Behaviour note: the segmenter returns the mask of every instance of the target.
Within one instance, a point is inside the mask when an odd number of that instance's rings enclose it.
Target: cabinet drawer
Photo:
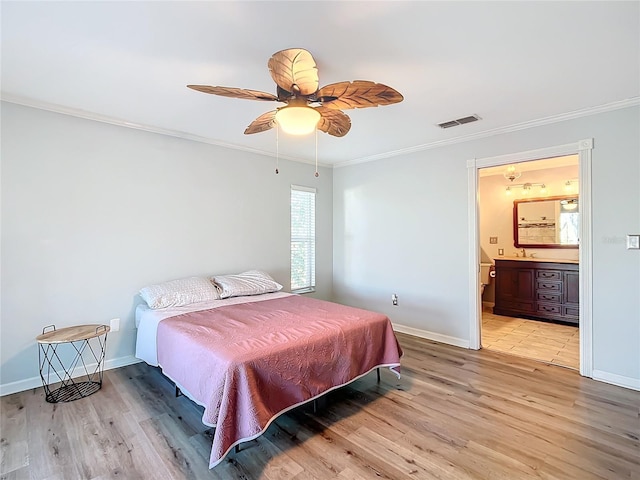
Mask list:
[[[561,294],[559,293],[552,293],[538,292],[537,295],[537,300],[544,302],[555,303],[560,303],[561,301]]]
[[[566,316],[578,318],[579,316],[579,307],[577,306],[571,306],[567,307],[563,307],[563,315]]]
[[[557,292],[561,292],[562,290],[562,283],[560,282],[542,281],[538,281],[537,284],[537,290],[541,290]]]
[[[497,301],[496,305],[499,309],[506,310],[515,310],[525,312],[534,312],[534,306],[533,302],[504,301]]]
[[[561,314],[561,309],[563,308],[559,305],[553,304],[538,303],[540,304],[537,304],[537,313],[552,314]]]
[[[538,270],[536,276],[537,279],[556,280],[561,280],[562,276],[560,271],[546,270]]]

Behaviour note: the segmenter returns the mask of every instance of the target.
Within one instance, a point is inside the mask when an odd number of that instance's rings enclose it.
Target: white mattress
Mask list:
[[[260,295],[236,297],[193,304],[187,306],[175,307],[154,310],[150,308],[144,303],[137,306],[135,314],[136,327],[138,330],[136,341],[136,357],[153,366],[158,366],[157,357],[157,328],[159,323],[164,319],[191,312],[211,309],[229,305],[261,301],[285,297],[293,294],[285,292],[275,292]]]

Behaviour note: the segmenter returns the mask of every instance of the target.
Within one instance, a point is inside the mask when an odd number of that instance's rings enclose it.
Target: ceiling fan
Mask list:
[[[312,55],[307,50],[295,48],[280,51],[272,55],[268,62],[270,74],[277,86],[276,95],[260,91],[229,87],[198,85],[187,85],[187,87],[201,92],[235,98],[282,102],[288,105],[262,114],[249,125],[243,133],[248,134],[258,133],[271,129],[277,124],[287,133],[302,135],[313,132],[316,128],[333,136],[341,137],[347,134],[351,127],[351,119],[340,110],[346,109],[363,108],[394,104],[403,101],[403,96],[393,88],[373,82],[360,80],[339,82],[319,88],[317,67]]]

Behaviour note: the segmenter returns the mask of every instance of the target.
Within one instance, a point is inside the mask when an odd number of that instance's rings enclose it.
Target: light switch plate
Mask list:
[[[115,332],[119,331],[120,323],[120,318],[115,318],[110,320],[110,330],[111,332]]]
[[[497,244],[498,242],[498,237],[496,236],[492,237],[490,237],[490,244]]]
[[[500,248],[498,250],[498,254],[499,256],[503,256],[504,254],[504,249]]]
[[[638,235],[627,235],[627,249],[640,249],[640,234]]]

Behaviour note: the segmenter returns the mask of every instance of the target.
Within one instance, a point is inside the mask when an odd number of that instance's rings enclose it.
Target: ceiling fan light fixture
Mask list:
[[[314,108],[306,106],[288,106],[279,109],[275,116],[276,122],[285,133],[293,135],[306,135],[314,132],[322,115]]]
[[[310,52],[299,47],[278,51],[272,55],[267,64],[272,78],[276,84],[277,95],[261,91],[231,87],[203,85],[187,85],[188,88],[204,93],[233,98],[267,101],[280,101],[288,106],[264,113],[254,120],[243,132],[248,135],[263,132],[277,126],[287,134],[296,135],[305,135],[318,130],[336,137],[342,137],[348,133],[351,127],[351,118],[341,110],[374,107],[394,104],[403,101],[404,97],[394,89],[386,85],[365,80],[343,81],[319,87],[318,70],[314,59]]]

